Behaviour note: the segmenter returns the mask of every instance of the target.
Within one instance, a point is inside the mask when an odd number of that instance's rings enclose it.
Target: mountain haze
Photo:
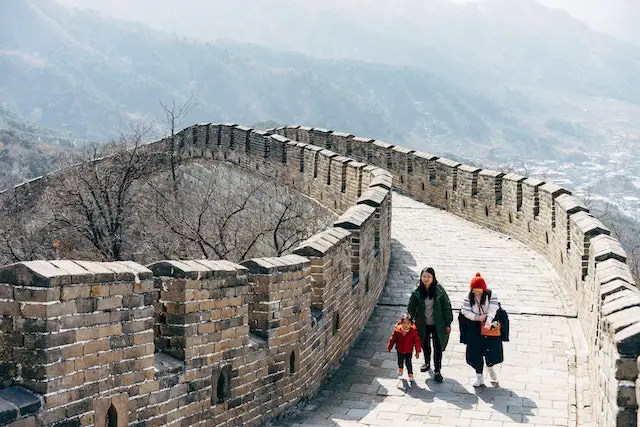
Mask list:
[[[191,36],[199,32],[200,41],[178,37],[135,23],[106,18],[93,11],[67,9],[50,0],[15,0],[4,4],[0,20],[0,75],[0,102],[19,115],[43,126],[66,130],[88,139],[105,140],[126,122],[137,119],[153,120],[163,118],[158,100],[182,102],[193,92],[198,102],[186,122],[235,122],[247,124],[266,120],[326,127],[384,139],[435,153],[453,152],[478,159],[502,160],[517,157],[552,158],[597,147],[607,132],[638,133],[636,124],[626,118],[640,112],[639,48],[592,31],[565,12],[551,10],[529,0],[498,0],[477,4],[455,4],[446,0],[374,2],[380,9],[362,8],[359,0],[304,2],[297,0],[271,0],[267,8],[264,2],[219,0],[213,10],[210,3],[193,0],[179,13],[170,13],[179,28],[192,28]],[[130,6],[132,11],[150,5],[142,1]],[[211,13],[198,13],[198,5]],[[225,37],[215,43],[203,40]],[[156,11],[164,2],[153,2]]]

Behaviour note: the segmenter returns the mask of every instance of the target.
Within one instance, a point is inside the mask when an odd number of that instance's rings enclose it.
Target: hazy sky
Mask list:
[[[224,0],[183,0],[179,2],[172,0],[56,0],[61,3],[69,6],[94,8],[114,17],[133,20],[143,22],[155,28],[161,28],[178,33],[184,33],[188,27],[188,16],[194,13],[215,15],[217,9],[222,7],[228,10],[236,7],[239,14],[243,12],[242,7],[237,7],[235,2]],[[640,19],[640,0],[537,0],[549,7],[563,9],[575,17],[581,20],[594,29],[614,35],[618,37],[640,42],[640,26],[636,26]],[[326,4],[325,0],[292,0],[300,6],[313,8],[319,5]],[[260,7],[270,7],[272,3],[278,8],[278,1],[272,0],[253,0],[260,3]],[[364,7],[372,4],[372,0],[352,0],[351,3],[359,3]],[[199,35],[209,39],[208,34],[199,34],[199,30],[193,30],[187,36]],[[449,0],[457,2],[474,2],[491,0]],[[435,2],[445,0],[430,0]]]

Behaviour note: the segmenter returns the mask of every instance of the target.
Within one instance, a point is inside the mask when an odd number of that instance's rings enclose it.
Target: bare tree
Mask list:
[[[267,179],[237,170],[233,166],[211,161],[206,165],[181,165],[177,171],[178,192],[176,198],[163,188],[169,185],[168,180],[148,183],[155,193],[154,204],[145,210],[155,212],[157,223],[152,229],[163,230],[150,237],[153,241],[151,247],[166,246],[155,242],[160,240],[179,242],[172,250],[171,256],[213,258],[237,261],[253,256],[278,256],[288,252],[303,240],[327,226],[330,221],[330,214],[313,200],[304,197],[282,184],[286,178]],[[192,179],[187,182],[180,176],[185,172],[208,177],[202,180]]]
[[[176,157],[175,136],[175,132],[177,128],[182,126],[182,122],[187,114],[197,105],[197,101],[193,92],[192,92],[186,101],[180,105],[176,105],[175,99],[170,104],[159,101],[165,115],[170,141],[170,166],[174,192],[177,191],[176,174],[176,168],[179,160]]]
[[[150,126],[135,125],[120,134],[116,140],[104,146],[94,145],[72,158],[67,167],[53,174],[46,183],[35,184],[24,191],[15,192],[15,201],[0,205],[0,260],[7,262],[35,259],[69,258],[99,260],[131,259],[144,263],[159,259],[205,258],[238,261],[257,256],[278,256],[288,253],[303,240],[326,227],[334,219],[334,214],[313,200],[286,186],[291,180],[284,176],[268,178],[231,164],[209,159],[180,159],[159,145],[142,145]],[[167,109],[172,133],[186,109],[173,106]]]
[[[55,222],[61,228],[77,234],[86,240],[98,254],[100,258],[108,260],[122,260],[124,254],[125,232],[131,225],[131,214],[139,196],[136,183],[151,170],[154,163],[152,157],[142,149],[143,140],[151,128],[146,125],[133,125],[125,132],[121,132],[116,140],[104,146],[93,145],[77,158],[78,163],[67,168],[61,176],[61,183],[56,187],[52,202]]]

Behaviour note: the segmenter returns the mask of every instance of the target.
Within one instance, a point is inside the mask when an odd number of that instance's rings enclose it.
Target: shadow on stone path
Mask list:
[[[447,425],[464,426],[480,425],[505,427],[525,423],[536,426],[568,426],[570,422],[569,397],[574,391],[569,366],[573,356],[573,346],[569,324],[570,307],[563,303],[560,280],[544,258],[519,243],[443,212],[394,193],[392,258],[389,276],[379,303],[365,329],[337,372],[326,384],[318,395],[299,413],[290,417],[278,426],[387,426],[392,423],[394,427]],[[435,383],[427,374],[419,372],[420,362],[414,359],[415,385],[397,379],[396,352],[386,352],[386,344],[394,324],[404,311],[410,293],[416,285],[419,272],[426,265],[434,266],[439,279],[447,289],[456,309],[475,271],[481,271],[502,299],[511,319],[511,341],[505,344],[505,362],[497,368],[500,385],[473,389],[474,372],[464,361],[465,347],[459,343],[457,319],[452,326],[452,335],[443,362],[444,384]]]

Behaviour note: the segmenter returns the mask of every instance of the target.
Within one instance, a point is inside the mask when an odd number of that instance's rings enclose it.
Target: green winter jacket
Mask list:
[[[437,335],[443,351],[445,350],[449,340],[449,334],[447,334],[445,329],[451,326],[453,319],[453,315],[450,300],[444,288],[438,282],[436,289],[436,295],[434,305],[434,318]],[[425,336],[426,332],[425,305],[423,300],[417,287],[410,297],[408,308],[408,312],[414,320],[419,334],[421,338]]]

